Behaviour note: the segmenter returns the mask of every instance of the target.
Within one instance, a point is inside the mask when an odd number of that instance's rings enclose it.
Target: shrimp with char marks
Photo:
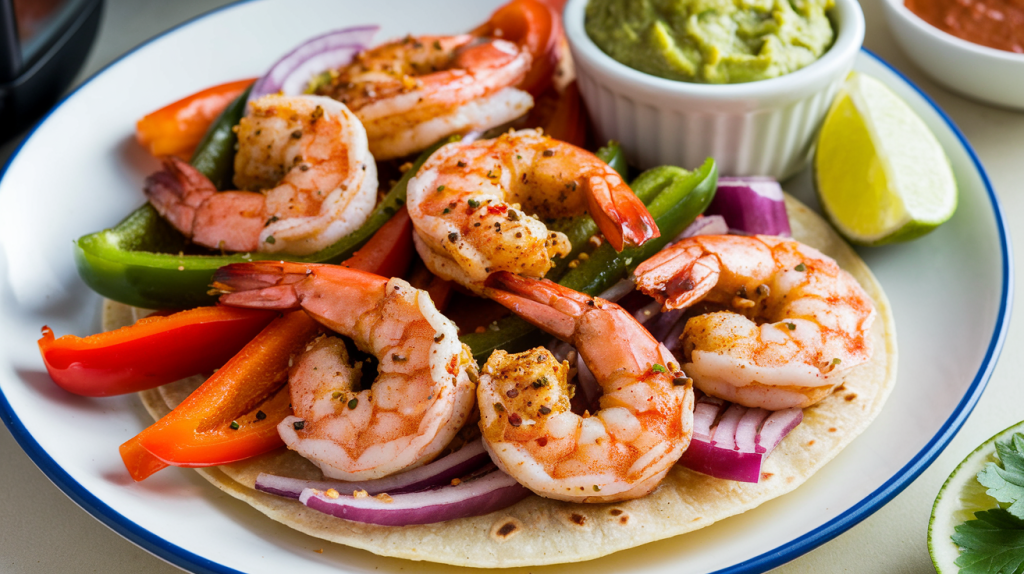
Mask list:
[[[671,353],[618,305],[573,291],[549,281],[530,279],[499,271],[488,280],[488,295],[520,316],[561,339],[574,345],[604,391],[597,415],[572,413],[568,404],[574,389],[567,384],[568,362],[559,363],[547,349],[539,348],[513,356],[497,350],[483,368],[477,390],[483,441],[495,462],[522,484],[541,496],[576,502],[608,502],[642,497],[655,488],[688,447],[692,435],[694,396],[691,383],[680,370]]]
[[[268,95],[251,103],[251,113],[240,121],[237,131],[239,142],[235,162],[234,184],[242,191],[218,192],[210,180],[190,165],[172,156],[164,159],[164,170],[147,178],[145,193],[158,212],[193,242],[210,248],[230,251],[267,252],[307,255],[324,248],[352,232],[366,221],[376,202],[377,177],[375,160],[368,150],[366,134],[358,119],[342,104],[325,97]]]
[[[664,309],[685,309],[700,301],[725,310],[690,317],[681,336],[685,370],[704,393],[747,406],[776,410],[813,405],[831,393],[848,370],[869,360],[872,353],[870,328],[876,315],[873,303],[855,279],[819,250],[779,236],[698,236],[683,240],[653,256],[635,269],[637,287],[663,304]]]
[[[330,73],[330,80],[316,88],[317,93],[329,96],[347,104],[362,121],[368,134],[371,152],[379,159],[390,159],[410,154],[452,134],[481,131],[504,124],[525,114],[533,105],[533,96],[514,87],[526,76],[531,64],[531,54],[510,41],[464,34],[455,36],[411,36],[361,52],[350,65]]]
[[[474,404],[476,365],[468,349],[459,342],[455,325],[436,309],[428,294],[397,278],[389,279],[357,270],[331,265],[260,262],[228,265],[216,272],[214,286],[228,293],[220,297],[223,304],[253,308],[284,309],[302,308],[324,326],[351,339],[357,348],[379,358],[379,374],[370,388],[359,390],[360,366],[350,364],[344,341],[336,337],[323,337],[313,342],[294,361],[289,381],[294,416],[287,417],[277,428],[286,445],[319,466],[327,477],[349,480],[374,479],[427,463],[444,449],[469,418]]]
[[[615,171],[590,152],[545,136],[534,130],[519,130],[488,140],[450,143],[431,155],[408,184],[408,207],[416,232],[414,236],[417,250],[434,275],[454,281],[479,294],[489,273],[501,270],[532,277],[542,277],[552,268],[554,256],[567,256],[573,248],[564,233],[549,230],[541,219],[571,217],[588,211],[607,240],[619,251],[626,245],[638,245],[659,236],[658,227],[644,205]]]

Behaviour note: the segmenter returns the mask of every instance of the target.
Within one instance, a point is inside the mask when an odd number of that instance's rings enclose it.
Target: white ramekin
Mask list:
[[[585,9],[589,0],[568,0],[564,14],[565,29],[575,63],[580,91],[600,140],[619,140],[630,163],[642,168],[668,164],[689,168],[700,165],[706,157],[714,157],[722,175],[764,175],[782,179],[800,170],[810,157],[817,131],[839,87],[851,69],[864,38],[864,19],[857,0],[838,0],[829,15],[837,32],[834,44],[820,59],[804,68],[777,78],[747,83],[718,85],[692,83],[659,78],[631,68],[609,57],[589,38],[584,27]]]
[[[959,38],[934,27],[906,8],[903,0],[882,0],[882,4],[890,27],[897,42],[903,50],[920,68],[937,82],[951,90],[973,99],[988,103],[1020,110],[1024,108],[1024,55],[979,45]]]

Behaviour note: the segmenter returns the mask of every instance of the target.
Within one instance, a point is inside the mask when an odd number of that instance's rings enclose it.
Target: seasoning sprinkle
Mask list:
[[[788,322],[787,321],[786,325],[789,330],[792,331],[796,329],[796,325],[794,323]]]
[[[443,333],[438,333],[434,338],[434,342],[440,342],[445,338],[445,334]]]
[[[445,215],[451,212],[451,210],[450,208],[446,208],[442,211],[442,215]]]
[[[539,412],[542,415],[546,415],[550,413],[551,413],[551,409],[545,405],[540,407]]]
[[[303,430],[305,423],[305,421],[295,421],[293,424],[293,428],[296,430]]]
[[[449,241],[454,243],[454,242],[458,241],[460,235],[456,232],[449,232],[448,237]]]
[[[392,354],[392,361],[397,362],[404,362],[408,360],[408,358],[400,355],[398,354]]]
[[[461,168],[463,168],[467,167],[467,163],[461,160],[457,161],[457,166]]]
[[[265,241],[267,243],[272,245],[276,243],[276,240],[274,236],[268,236]]]
[[[493,406],[496,411],[500,412],[504,412],[506,410],[505,409],[502,403],[496,402]]]
[[[799,263],[801,264],[796,265],[794,269],[796,271],[802,272],[806,271],[806,267],[804,263]]]
[[[534,381],[531,385],[536,389],[548,386],[549,382],[546,376],[542,376],[542,377]]]
[[[467,202],[470,208],[476,209],[480,206],[480,202],[474,199],[469,199]]]
[[[595,484],[594,486],[593,484],[593,490],[595,491],[599,491],[601,490],[600,486]]]
[[[232,421],[230,425],[230,428],[233,430],[238,430],[240,427],[239,423],[236,422],[238,421]]]
[[[682,386],[692,384],[692,379],[688,377],[677,377],[673,379],[673,386]]]
[[[555,155],[555,151],[551,149],[547,149],[542,152],[543,157],[551,157]]]
[[[328,498],[332,499],[336,499],[340,497],[340,493],[335,489],[334,488],[330,488],[324,492],[324,495]]]
[[[354,410],[357,407],[358,403],[358,398],[352,398],[347,404],[347,405],[350,410]]]
[[[256,413],[256,416],[257,420],[263,420],[267,418],[267,415],[261,410]]]
[[[518,427],[522,424],[522,420],[520,416],[516,413],[511,413],[508,417],[509,422],[513,427]]]
[[[445,190],[446,186],[442,185],[441,185],[437,187],[437,192],[442,192]]]

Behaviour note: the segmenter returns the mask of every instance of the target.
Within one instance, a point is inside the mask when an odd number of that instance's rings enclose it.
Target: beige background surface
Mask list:
[[[1022,325],[1012,320],[1003,355],[977,408],[945,452],[911,485],[881,510],[839,537],[775,571],[781,574],[837,572],[865,573],[924,574],[933,571],[927,550],[926,533],[932,500],[947,475],[966,454],[996,432],[1024,418],[1024,388],[1018,375],[1024,368],[1024,355],[1015,351],[1024,345]],[[53,486],[26,456],[5,427],[0,432],[0,571],[6,574],[36,574],[97,572],[113,574],[170,573],[179,571],[126,541],[84,512]],[[1024,194],[1020,189],[1024,180],[1024,115],[980,105],[948,92],[926,78],[897,48],[881,13],[880,0],[861,0],[867,19],[866,47],[894,65],[925,91],[956,121],[976,150],[990,176],[1005,209],[1011,235],[1024,227]],[[85,79],[117,57],[148,38],[187,19],[228,2],[221,0],[108,0],[98,40],[78,81]],[[5,163],[15,143],[0,147],[0,164]],[[1019,282],[1015,294],[1019,300],[1024,288]],[[1015,262],[1020,269],[1024,255],[1018,255]]]

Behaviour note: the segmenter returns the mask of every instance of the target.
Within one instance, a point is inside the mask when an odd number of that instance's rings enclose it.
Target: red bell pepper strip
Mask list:
[[[281,444],[275,427],[289,412],[289,397],[286,385],[290,358],[301,350],[320,329],[319,325],[303,311],[294,311],[274,320],[242,350],[170,413],[120,447],[121,455],[132,477],[138,482],[163,467],[152,459],[168,465],[196,467],[229,463],[260,454]]]
[[[555,139],[567,142],[580,147],[584,147],[587,139],[587,120],[583,111],[577,82],[574,80],[568,84],[558,99],[553,111],[543,127],[545,133]]]
[[[151,316],[140,320],[133,325],[83,338],[68,334],[56,340],[51,328],[44,326],[38,344],[47,370],[54,381],[67,391],[84,396],[99,397],[130,393],[152,388],[192,375],[209,372],[221,366],[241,349],[278,314],[272,311],[221,307],[202,307],[165,316]]]
[[[382,226],[366,244],[341,264],[343,266],[372,272],[385,277],[402,277],[410,265],[413,256],[412,223],[407,208],[403,207]]]
[[[136,127],[136,138],[139,144],[146,148],[153,156],[175,155],[187,161],[212,123],[238,95],[254,82],[254,79],[246,79],[214,86],[184,98],[149,114],[138,121]]]
[[[122,445],[119,452],[133,480],[140,481],[166,466],[199,467],[230,463],[261,454],[283,445],[275,427],[291,412],[289,392],[286,379],[289,361],[321,328],[302,311],[295,311],[275,320],[224,366],[170,413]],[[390,221],[378,230],[366,245],[346,263],[351,267],[380,274],[396,270],[402,273],[412,257],[411,223],[402,223],[402,215],[408,213],[403,209]]]
[[[495,11],[488,21],[473,31],[473,35],[498,37],[514,42],[530,52],[532,59],[531,68],[518,87],[537,97],[552,84],[554,71],[560,58],[560,48],[562,36],[561,19],[553,7],[538,0],[513,0]]]

